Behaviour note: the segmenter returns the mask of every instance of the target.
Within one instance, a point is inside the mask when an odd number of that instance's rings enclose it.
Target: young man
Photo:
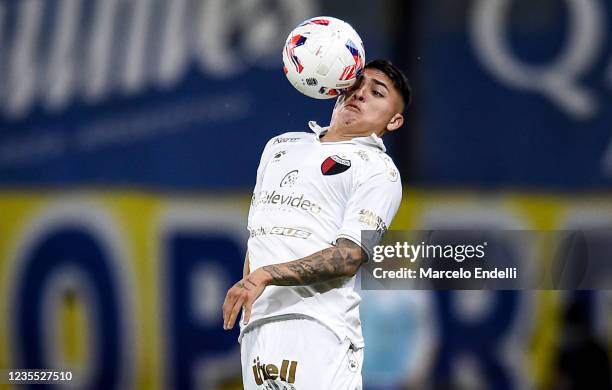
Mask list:
[[[224,329],[231,329],[242,309],[241,342],[243,380],[245,389],[360,389],[364,345],[358,311],[360,298],[354,290],[355,275],[371,248],[387,229],[401,202],[401,181],[395,165],[386,154],[381,136],[402,126],[404,109],[410,100],[410,90],[406,77],[397,67],[385,60],[376,60],[368,63],[355,85],[337,100],[329,128],[322,128],[313,122],[308,123],[313,133],[291,132],[274,137],[267,143],[261,158],[248,219],[249,239],[243,279],[229,289],[223,307]],[[374,231],[374,240],[362,240],[363,230]]]

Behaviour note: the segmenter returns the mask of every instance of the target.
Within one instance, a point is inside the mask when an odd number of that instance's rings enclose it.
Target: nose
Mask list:
[[[350,97],[352,97],[360,101],[363,101],[365,96],[364,89],[364,83],[360,80],[362,79],[358,79],[355,84],[351,89],[349,93],[350,93]]]
[[[363,81],[363,76],[362,76],[357,78],[357,79],[347,94],[347,99],[352,98],[354,98],[360,101],[364,101],[365,93],[364,88],[365,84]]]
[[[357,100],[362,101],[364,100],[364,95],[365,97],[364,90],[362,87],[359,87],[356,91],[354,95]]]

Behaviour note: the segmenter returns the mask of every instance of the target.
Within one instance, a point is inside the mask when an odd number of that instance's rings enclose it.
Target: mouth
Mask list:
[[[358,106],[352,103],[350,103],[345,105],[345,108],[358,112],[360,112],[360,110]]]

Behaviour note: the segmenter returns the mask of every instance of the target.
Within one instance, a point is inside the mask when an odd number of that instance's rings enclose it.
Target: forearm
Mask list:
[[[363,254],[361,248],[353,242],[347,239],[339,239],[336,245],[300,259],[290,262],[266,266],[262,268],[269,276],[266,285],[292,286],[305,285],[331,280],[341,277],[349,277],[355,275],[359,268],[363,260]]]
[[[247,276],[250,272],[249,260],[248,249],[245,255],[245,256],[245,258],[243,268],[243,278]]]

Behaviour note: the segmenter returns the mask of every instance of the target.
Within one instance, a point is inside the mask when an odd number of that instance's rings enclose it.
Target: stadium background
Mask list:
[[[309,119],[326,125],[333,102],[308,99],[293,90],[282,75],[280,49],[289,30],[305,18],[327,14],[351,22],[366,43],[366,58],[388,57],[407,71],[414,85],[415,100],[403,130],[384,139],[402,174],[405,198],[392,228],[409,229],[467,226],[506,229],[612,228],[612,4],[602,0],[417,0],[413,1],[217,0],[0,0],[0,314],[0,368],[72,368],[85,388],[180,388],[239,389],[238,333],[222,331],[220,307],[227,287],[240,277],[246,240],[245,220],[258,159],[266,140],[280,132],[304,129]],[[363,375],[366,389],[424,388],[493,389],[559,389],[559,378],[578,378],[581,366],[590,366],[591,379],[610,365],[597,366],[611,352],[611,297],[606,291],[385,292],[363,291],[362,317],[367,346]],[[570,348],[578,348],[582,365],[564,363]],[[576,327],[584,346],[574,344]]]

